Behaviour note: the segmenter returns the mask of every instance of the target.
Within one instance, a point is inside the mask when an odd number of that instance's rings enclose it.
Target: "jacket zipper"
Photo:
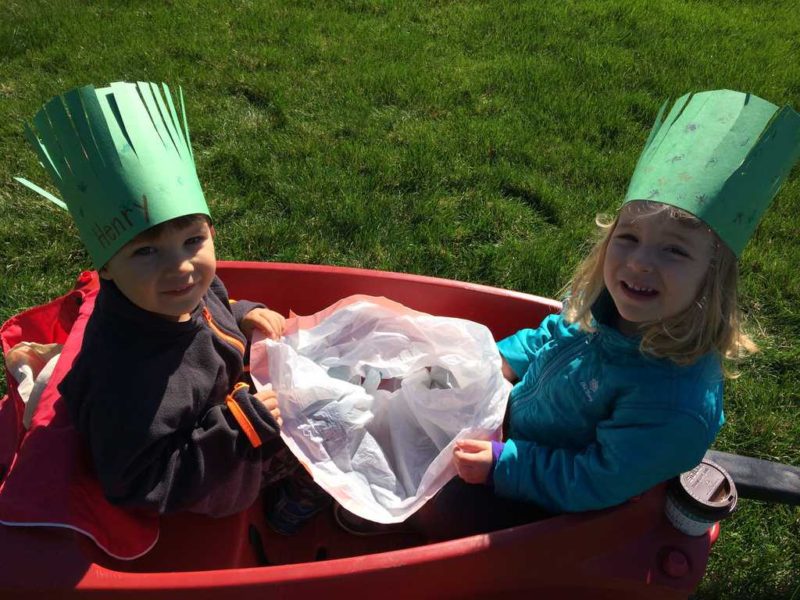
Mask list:
[[[245,351],[245,345],[240,340],[225,332],[215,323],[210,312],[207,307],[203,307],[203,315],[209,326],[216,335],[224,341],[233,346],[244,356]]]
[[[246,383],[240,382],[234,386],[232,391],[225,397],[225,404],[241,428],[253,448],[257,448],[261,446],[262,442],[256,430],[243,410],[238,404],[234,396],[241,389],[250,389]],[[212,331],[221,339],[234,347],[244,356],[245,346],[241,341],[225,332],[215,323],[209,310],[204,305],[203,310],[203,316]]]
[[[596,335],[590,335],[583,340],[574,342],[562,350],[560,355],[553,358],[546,364],[537,378],[536,384],[528,396],[532,397],[539,393],[544,383],[551,374],[559,370],[583,352],[594,342],[597,337]]]

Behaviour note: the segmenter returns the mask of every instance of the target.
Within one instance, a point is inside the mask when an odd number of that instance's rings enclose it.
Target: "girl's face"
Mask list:
[[[186,321],[209,287],[215,275],[216,261],[211,229],[205,220],[200,220],[187,226],[163,229],[156,237],[140,236],[128,243],[115,254],[100,272],[102,278],[113,280],[122,293],[132,302],[141,308],[173,321]]]
[[[603,267],[604,282],[612,297],[620,315],[619,328],[626,336],[639,334],[638,324],[663,320],[679,315],[694,303],[705,280],[714,253],[715,235],[705,226],[694,227],[670,216],[670,210],[642,210],[643,202],[631,202],[624,206],[609,240]]]

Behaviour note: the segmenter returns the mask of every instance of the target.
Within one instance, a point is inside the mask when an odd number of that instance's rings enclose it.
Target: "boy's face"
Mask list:
[[[211,229],[204,219],[182,227],[165,228],[155,237],[143,235],[138,236],[118,251],[100,271],[100,277],[113,281],[123,294],[138,307],[173,321],[186,321],[209,287],[215,275],[216,261]]]
[[[705,227],[691,227],[671,217],[668,210],[644,212],[637,208],[638,202],[632,202],[623,207],[607,247],[603,271],[605,284],[613,299],[621,318],[620,329],[627,334],[637,334],[639,323],[664,320],[680,314],[694,303],[705,280],[714,252],[715,236]]]

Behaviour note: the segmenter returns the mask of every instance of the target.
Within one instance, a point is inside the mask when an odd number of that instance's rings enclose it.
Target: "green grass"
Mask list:
[[[385,269],[467,280],[551,296],[563,286],[592,233],[594,214],[616,209],[659,104],[687,91],[725,87],[744,90],[800,109],[800,14],[795,1],[474,2],[279,2],[273,1],[103,2],[4,0],[0,38],[0,320],[64,292],[89,262],[68,216],[19,187],[11,177],[22,174],[42,183],[46,176],[23,140],[21,124],[53,95],[79,85],[120,80],[166,81],[184,88],[198,168],[218,228],[218,254],[225,259],[307,262]],[[800,465],[800,281],[795,270],[800,261],[800,177],[796,170],[741,259],[742,302],[764,352],[742,365],[742,377],[726,389],[727,423],[714,447]],[[800,598],[800,510],[745,501],[734,519],[724,525],[698,598]]]

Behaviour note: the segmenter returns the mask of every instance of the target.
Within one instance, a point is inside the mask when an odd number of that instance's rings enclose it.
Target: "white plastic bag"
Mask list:
[[[279,343],[256,336],[251,353],[251,374],[258,390],[270,384],[277,393],[283,422],[281,435],[290,449],[310,470],[316,482],[348,510],[360,516],[381,523],[401,522],[417,510],[455,475],[452,459],[454,440],[464,438],[496,439],[503,419],[510,386],[501,373],[501,359],[489,329],[471,321],[426,315],[384,298],[351,296],[312,316],[289,318],[284,337]]]

